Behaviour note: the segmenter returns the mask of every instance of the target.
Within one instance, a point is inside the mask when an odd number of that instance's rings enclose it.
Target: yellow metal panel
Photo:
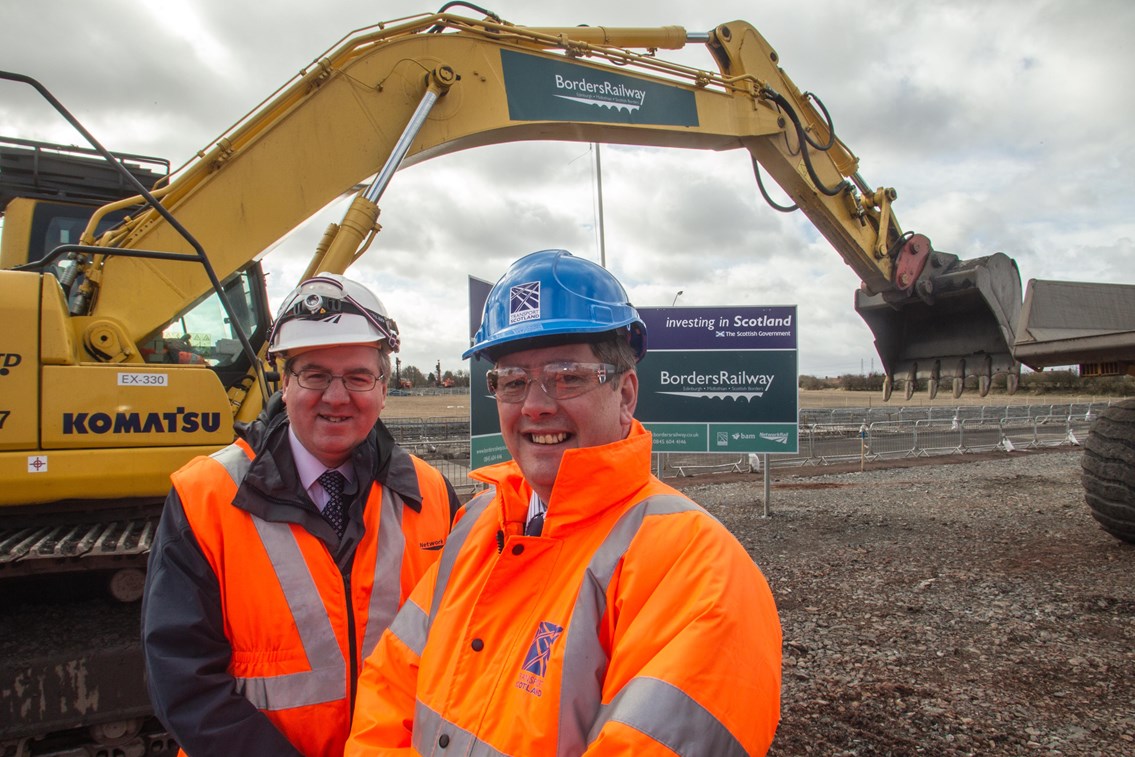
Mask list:
[[[61,286],[55,276],[45,275],[41,277],[42,287],[42,295],[40,309],[40,363],[61,365],[75,362],[73,343],[68,310]]]
[[[233,440],[232,413],[227,396],[217,376],[206,367],[167,365],[159,367],[133,363],[112,365],[44,366],[43,371],[43,406],[41,427],[44,449],[67,449],[133,447],[223,445]]]
[[[40,283],[38,274],[23,272],[5,273],[0,299],[0,324],[5,324],[0,331],[0,449],[36,449],[37,422],[36,413],[39,402],[36,368],[39,352],[37,343],[39,331],[36,321],[39,310]]]
[[[9,269],[28,262],[28,249],[31,233],[32,217],[36,205],[34,200],[23,198],[14,198],[5,206],[3,214],[3,233],[0,237],[0,269]]]
[[[0,452],[0,479],[6,483],[0,490],[0,506],[39,504],[65,500],[101,499],[163,498],[170,489],[169,475],[195,456],[211,454],[217,447],[165,447],[155,448],[104,449],[94,453],[85,450],[53,451],[29,454],[22,452]],[[108,506],[120,503],[111,501]]]

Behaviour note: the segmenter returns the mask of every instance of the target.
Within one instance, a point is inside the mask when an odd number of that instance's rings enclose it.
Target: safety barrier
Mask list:
[[[806,411],[809,417],[834,418],[837,422],[813,422],[799,426],[798,452],[794,454],[770,454],[767,458],[769,467],[819,466],[850,462],[984,452],[997,450],[1012,451],[1068,445],[1077,447],[1086,436],[1095,417],[1107,402],[1084,406],[1015,406],[963,408],[946,414],[937,408],[916,408],[903,413],[903,420],[869,420],[880,414],[863,411],[857,414],[846,409],[831,411]],[[718,454],[686,455],[675,453],[661,453],[655,456],[655,473],[661,478],[714,473],[758,471],[762,458],[757,455]]]
[[[400,441],[402,447],[418,457],[428,462],[442,473],[451,483],[459,495],[468,495],[481,488],[481,484],[469,478],[470,444],[467,435],[464,439]]]
[[[469,436],[469,421],[467,417],[405,417],[385,420],[385,424],[397,441],[402,444],[420,442],[453,440]]]
[[[844,408],[800,410],[797,454],[769,454],[769,467],[826,465],[849,462],[1003,450],[1008,451],[1079,444],[1087,435],[1092,421],[1109,402],[1030,405],[885,408]],[[403,418],[387,420],[386,425],[402,446],[440,469],[461,495],[469,495],[482,486],[469,478],[469,423],[467,418],[434,418]],[[654,456],[654,471],[660,478],[693,476],[727,472],[751,472],[760,469],[760,455],[659,453]]]

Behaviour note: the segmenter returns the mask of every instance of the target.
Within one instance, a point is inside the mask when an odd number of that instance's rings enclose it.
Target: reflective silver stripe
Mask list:
[[[252,460],[241,446],[235,444],[231,444],[214,453],[210,457],[220,463],[232,479],[235,485],[239,486],[251,466]]]
[[[505,754],[476,738],[473,734],[450,723],[419,701],[415,708],[415,716],[412,734],[412,746],[417,753],[423,755],[459,755],[470,757],[505,757]],[[446,742],[443,747],[439,742],[445,736]]]
[[[268,522],[249,514],[272,564],[299,633],[311,670],[305,672],[266,677],[235,677],[236,689],[260,710],[277,710],[310,705],[342,699],[346,696],[346,664],[314,580],[308,571],[298,543],[288,524]],[[234,443],[210,456],[219,462],[238,487],[253,462],[244,449]]]
[[[251,516],[270,559],[294,620],[311,670],[303,672],[267,677],[236,678],[236,689],[258,708],[265,710],[276,710],[310,705],[342,699],[346,696],[346,664],[314,580],[308,570],[297,541],[288,524],[267,522],[255,516]]]
[[[565,636],[565,648],[562,672],[557,754],[565,757],[582,753],[609,720],[624,722],[667,745],[671,735],[665,728],[656,729],[658,735],[648,730],[651,721],[639,716],[633,706],[639,704],[638,687],[626,687],[606,709],[601,706],[601,685],[609,660],[599,641],[597,630],[606,608],[606,594],[616,569],[647,516],[702,510],[697,504],[683,497],[671,495],[659,495],[645,499],[625,512],[592,557],[582,581]],[[451,723],[418,700],[416,704],[412,746],[422,755],[435,754],[442,734],[449,737],[446,754],[497,755],[497,751]],[[469,502],[465,516],[450,535],[441,559],[427,624],[436,616],[454,563],[475,522],[496,494],[490,491]],[[712,750],[701,750],[703,743],[726,743],[726,749],[739,748],[732,736],[715,718],[702,708],[703,715],[732,741],[727,743],[712,733],[708,742],[700,738],[704,727],[693,716],[673,718],[668,710],[659,709],[651,712],[663,725],[669,725],[687,741],[698,740],[699,753],[718,754]],[[401,629],[405,608],[395,622],[398,634],[413,649],[417,643],[423,650],[429,627],[420,638],[421,628]],[[627,722],[619,705],[630,708],[626,718],[636,719],[636,723]],[[674,687],[669,687],[686,699],[686,709],[695,703]],[[415,616],[407,616],[407,627]],[[733,751],[721,751],[722,755],[732,755]],[[622,705],[624,692],[629,696]]]
[[[639,677],[628,682],[609,705],[605,705],[592,731],[592,739],[596,738],[604,725],[612,721],[623,723],[645,734],[680,755],[713,755],[717,757],[746,757],[746,750],[720,720],[676,686],[656,678]]]
[[[398,610],[401,581],[401,570],[405,546],[405,541],[402,531],[403,514],[405,504],[399,495],[388,487],[383,487],[382,495],[376,560],[366,628],[361,652],[364,659],[374,649],[383,631],[390,625]],[[248,471],[252,461],[241,447],[234,444],[220,450],[212,455],[225,469],[238,487]]]
[[[405,644],[420,660],[428,635],[428,618],[425,612],[414,603],[412,599],[408,599],[395,617],[390,626],[391,633]]]
[[[404,501],[388,487],[383,487],[372,591],[369,604],[368,619],[361,651],[364,659],[373,651],[382,633],[392,622],[398,611],[401,582],[401,572],[405,543],[402,527]]]
[[[579,755],[599,732],[593,728],[599,715],[601,703],[601,686],[609,660],[599,640],[597,629],[606,609],[606,594],[615,571],[641,526],[645,516],[670,514],[701,508],[687,498],[670,495],[658,495],[644,500],[624,513],[592,557],[579,590],[566,633],[561,686],[557,755]]]
[[[465,507],[465,513],[455,526],[449,535],[438,563],[438,570],[427,623],[427,636],[433,620],[436,616],[456,559],[475,524],[495,497],[495,489],[489,489],[469,501]]]

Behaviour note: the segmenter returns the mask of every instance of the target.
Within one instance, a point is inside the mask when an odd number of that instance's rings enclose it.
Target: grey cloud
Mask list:
[[[539,4],[501,0],[488,5],[512,22],[535,25],[683,25],[698,31],[736,18],[752,21],[777,50],[788,76],[823,99],[869,182],[898,189],[896,212],[904,228],[926,232],[938,247],[965,257],[1003,251],[1018,259],[1022,277],[1135,281],[1129,187],[1135,155],[1125,130],[1135,106],[1124,90],[1135,52],[1126,37],[1135,25],[1135,5],[1119,0],[1077,4],[1046,0],[1026,4],[993,0],[893,4],[872,8],[831,0],[807,6],[712,0],[693,5],[675,0]],[[0,67],[41,78],[111,149],[159,155],[179,164],[346,33],[381,20],[438,7],[405,0],[371,2],[235,4],[228,0],[190,0],[184,3],[61,0],[8,4],[0,31]],[[668,305],[679,288],[684,305],[800,303],[802,372],[852,371],[873,357],[870,334],[850,306],[856,279],[842,259],[801,215],[784,216],[764,207],[743,154],[603,147],[605,231],[608,263],[643,305]],[[560,246],[598,260],[593,155],[588,145],[532,143],[480,148],[421,163],[397,173],[381,203],[383,230],[371,251],[350,270],[373,282],[408,334],[404,362],[451,364],[464,345],[466,275],[495,280],[514,258],[539,247]],[[0,82],[0,134],[75,141],[51,113]],[[340,218],[328,211],[301,228],[267,258],[273,299],[288,292],[327,223]],[[184,6],[194,10],[195,35],[166,23]],[[659,54],[706,68],[713,64],[701,50]]]

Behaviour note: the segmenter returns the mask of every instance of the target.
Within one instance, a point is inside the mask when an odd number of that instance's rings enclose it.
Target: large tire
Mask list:
[[[1108,533],[1126,542],[1135,543],[1135,398],[1115,404],[1103,411],[1092,425],[1085,443],[1081,460],[1082,478],[1086,501],[1092,515]]]

